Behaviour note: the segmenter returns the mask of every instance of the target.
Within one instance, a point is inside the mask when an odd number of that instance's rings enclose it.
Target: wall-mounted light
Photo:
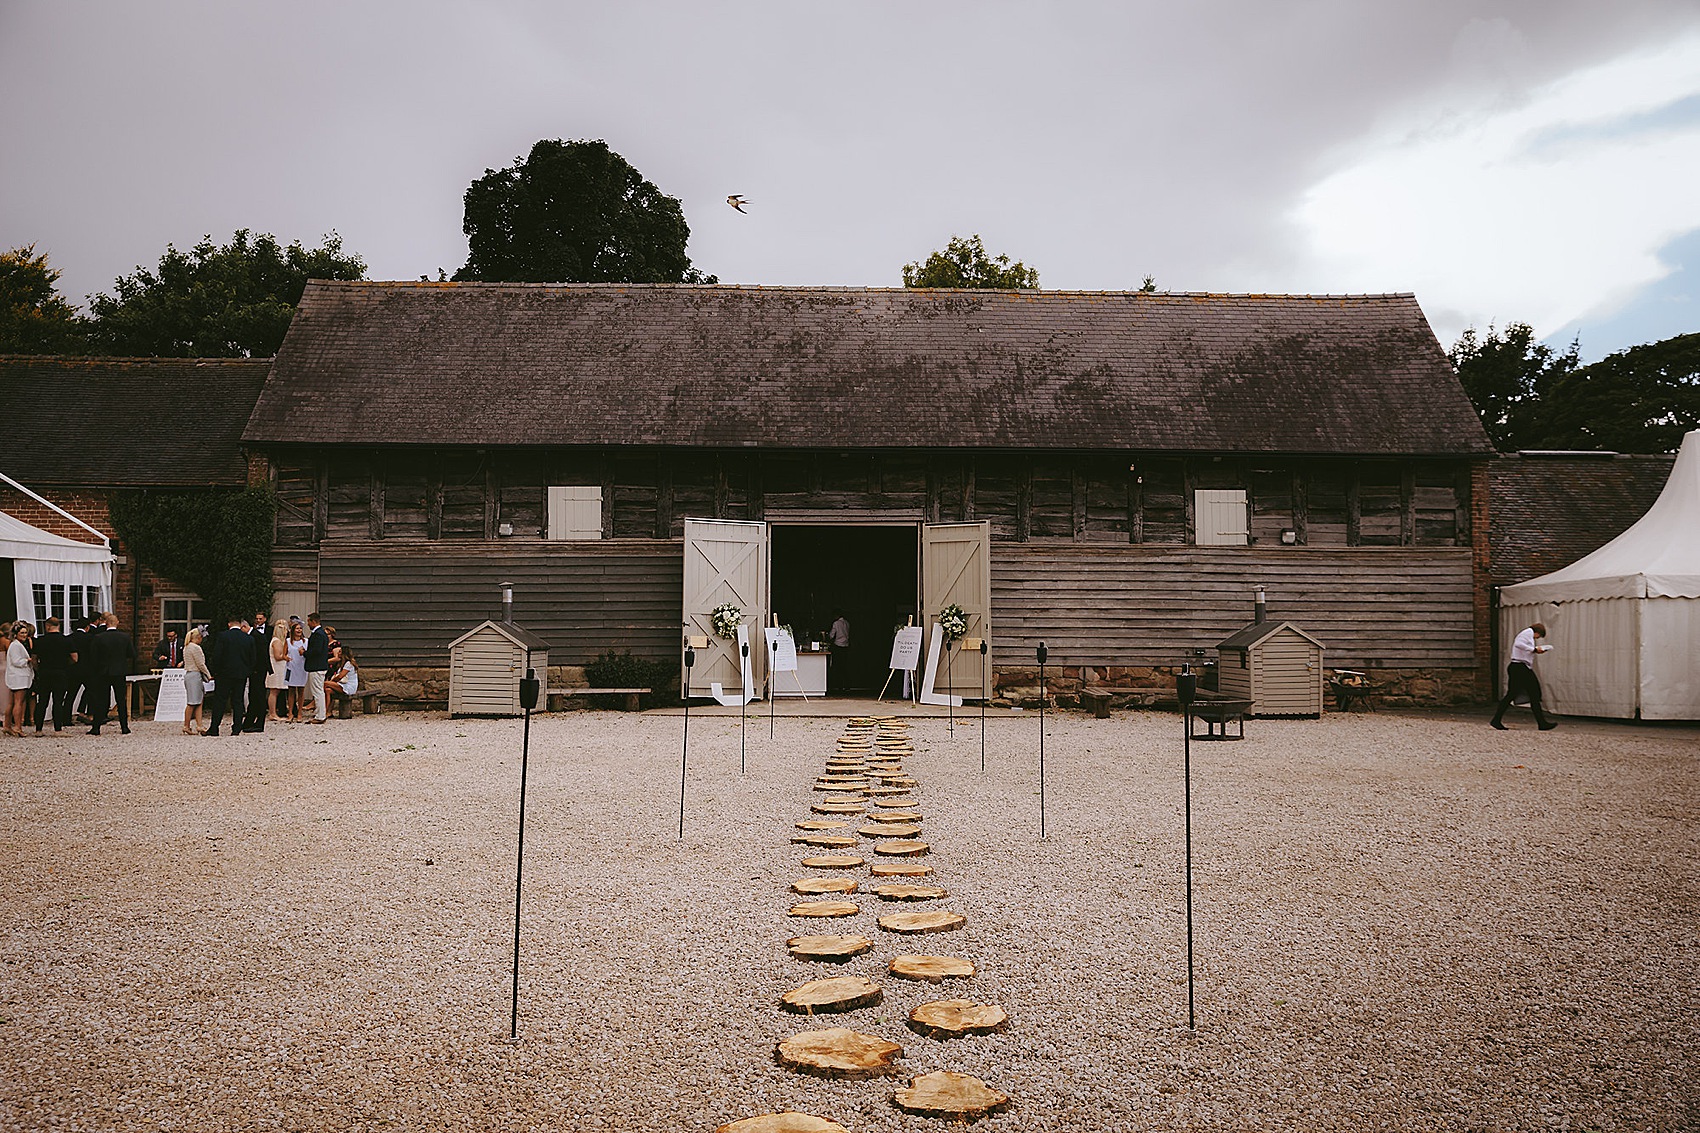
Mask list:
[[[1296,529],[1291,528],[1281,529],[1280,536],[1280,543],[1283,545],[1297,545],[1297,533]]]
[[[499,536],[511,536],[515,533],[512,523],[505,522],[498,525],[497,532]]]

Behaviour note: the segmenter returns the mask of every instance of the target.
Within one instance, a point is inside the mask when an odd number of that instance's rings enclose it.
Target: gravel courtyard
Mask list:
[[[936,1068],[976,1074],[1014,1099],[976,1130],[1692,1130],[1700,1116],[1700,729],[1568,721],[1557,732],[1491,731],[1482,717],[1379,713],[1249,723],[1244,743],[1193,744],[1198,1030],[1186,1025],[1181,722],[1165,713],[1048,716],[1045,841],[1039,840],[1038,717],[1011,713],[990,721],[982,774],[978,725],[915,717],[910,770],[936,880],[968,923],[955,933],[896,939],[873,925],[890,907],[864,892],[856,917],[812,925],[787,916],[806,849],[790,844],[843,718],[751,718],[741,776],[738,718],[693,712],[684,839],[678,838],[680,715],[582,712],[532,723],[519,1044],[507,1042],[520,723],[404,713],[213,740],[148,723],[132,734],[0,743],[0,1127],[10,1130],[700,1130],[770,1110],[799,1109],[866,1131],[948,1129],[892,1107],[893,1088]],[[812,1022],[778,1010],[779,996],[807,979],[862,974],[885,985],[884,1004],[825,1019],[903,1043],[902,1077],[843,1082],[801,1077],[774,1063],[774,1044]],[[916,1003],[957,996],[1003,1005],[1008,1032],[949,1042],[920,1037],[903,1024]],[[973,959],[979,975],[937,987],[886,978],[885,963],[897,952],[941,952]],[[860,932],[877,947],[840,968],[791,960],[783,942],[806,932]]]

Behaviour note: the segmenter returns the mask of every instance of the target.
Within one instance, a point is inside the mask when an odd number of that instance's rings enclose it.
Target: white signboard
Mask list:
[[[797,654],[794,640],[791,635],[781,628],[767,626],[765,633],[774,672],[795,672],[798,667]]]
[[[718,703],[728,707],[738,707],[754,701],[754,686],[753,669],[748,650],[748,627],[741,625],[736,628],[736,642],[741,670],[742,688],[741,693],[727,694],[719,682],[711,682],[711,693]]]
[[[935,692],[935,685],[939,667],[943,633],[934,622],[919,700],[920,704],[961,706],[965,703],[962,697]]]
[[[187,705],[185,682],[185,670],[181,668],[168,668],[161,671],[154,717],[155,722],[182,722]]]
[[[923,636],[922,626],[908,626],[899,629],[894,638],[889,669],[913,672],[919,665]]]

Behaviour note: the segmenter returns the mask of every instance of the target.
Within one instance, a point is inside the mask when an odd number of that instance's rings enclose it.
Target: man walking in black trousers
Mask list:
[[[88,733],[97,736],[106,721],[108,709],[115,705],[122,734],[129,734],[128,676],[133,669],[137,654],[131,636],[119,628],[116,613],[106,613],[105,628],[93,636],[91,643],[95,661],[93,681],[95,696],[93,724]]]
[[[254,653],[254,664],[248,678],[246,715],[242,723],[242,730],[258,732],[263,731],[267,713],[267,702],[268,692],[265,683],[270,671],[270,646],[266,612],[260,611],[255,614],[252,630],[249,634]]]
[[[1537,654],[1551,651],[1551,647],[1542,643],[1546,635],[1546,626],[1537,622],[1521,631],[1514,640],[1507,672],[1507,691],[1490,723],[1495,729],[1507,730],[1502,718],[1519,695],[1527,697],[1540,730],[1550,730],[1558,725],[1544,714],[1542,706],[1542,688],[1532,665]]]
[[[243,729],[245,690],[253,668],[252,639],[242,630],[239,617],[231,616],[226,629],[214,638],[209,664],[215,681],[212,722],[206,736],[220,736],[220,724],[228,708],[231,718],[231,736],[240,735]]]
[[[35,677],[35,686],[38,691],[36,729],[38,735],[42,732],[45,719],[51,709],[55,733],[61,731],[70,721],[70,707],[69,698],[73,682],[71,674],[72,638],[61,632],[59,617],[50,617],[45,624],[45,630],[36,640],[37,671]]]

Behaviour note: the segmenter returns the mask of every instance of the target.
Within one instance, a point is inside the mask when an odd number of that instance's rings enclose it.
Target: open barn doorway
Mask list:
[[[875,695],[887,675],[893,631],[918,613],[918,534],[914,525],[773,525],[771,532],[771,609],[782,624],[792,625],[800,650],[809,650],[811,641],[826,642],[834,619],[842,612],[851,627],[851,647],[847,656],[833,656],[828,669],[829,690],[836,695]]]

